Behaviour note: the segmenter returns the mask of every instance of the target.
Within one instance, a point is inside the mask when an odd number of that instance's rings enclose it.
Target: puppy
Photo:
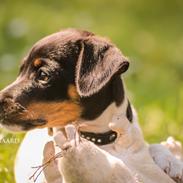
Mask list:
[[[80,126],[80,135],[90,141],[109,152],[111,151],[112,145],[118,139],[118,134],[109,124],[112,119],[115,115],[122,115],[126,121],[138,128],[138,124],[134,116],[134,112],[125,94],[124,86],[120,75],[127,71],[129,65],[129,61],[120,51],[116,46],[106,39],[99,37],[89,32],[72,29],[59,32],[44,38],[35,44],[23,61],[20,70],[17,80],[0,92],[0,122],[2,126],[8,129],[16,131],[26,131],[39,128],[54,128],[62,130],[65,125],[73,122]],[[27,134],[26,138],[19,150],[17,161],[16,175],[21,174],[20,169],[25,163],[25,158],[28,167],[33,163],[32,152],[25,152],[26,148],[34,149],[38,159],[41,158],[41,153],[48,138],[44,130],[37,130]],[[39,137],[39,146],[36,146],[38,142],[29,140],[32,136],[36,137],[37,134]],[[133,138],[134,141],[141,144],[144,138],[140,136],[141,140]],[[123,141],[125,141],[126,136],[123,136]],[[24,182],[27,182],[26,174]],[[162,172],[162,176],[167,176]],[[114,152],[113,156],[117,156]],[[35,161],[40,163],[40,160]]]

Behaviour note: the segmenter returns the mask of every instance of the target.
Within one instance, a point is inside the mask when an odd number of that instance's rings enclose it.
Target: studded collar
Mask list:
[[[116,140],[117,137],[117,133],[114,131],[110,130],[110,131],[104,133],[100,133],[86,132],[80,131],[80,135],[81,137],[86,139],[92,142],[97,145],[106,145],[112,143]]]
[[[114,142],[117,138],[117,133],[114,131],[111,130],[103,133],[97,133],[89,132],[79,131],[79,133],[81,137],[86,139],[92,142],[97,145],[106,145]],[[53,136],[54,131],[53,128],[48,128],[48,134],[49,136]],[[60,128],[59,130],[61,130]]]
[[[116,140],[118,135],[116,131],[111,130],[103,133],[86,132],[82,131],[79,132],[81,137],[86,139],[92,142],[97,145],[106,145],[112,143]],[[128,120],[129,123],[132,123],[133,121],[133,114],[130,102],[126,99],[121,106],[122,107],[118,107],[118,112],[117,110],[116,114],[113,114],[112,120],[111,122],[115,123],[115,124],[119,122],[119,121],[123,122],[124,120]]]

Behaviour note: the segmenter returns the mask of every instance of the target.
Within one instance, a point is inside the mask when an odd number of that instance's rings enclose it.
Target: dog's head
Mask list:
[[[110,42],[89,32],[70,29],[50,35],[35,44],[21,65],[20,71],[17,80],[0,92],[0,123],[7,128],[14,130],[27,130],[35,128],[50,127],[63,126],[71,122],[84,118],[92,119],[98,116],[107,106],[111,102],[110,93],[107,88],[112,78],[119,75],[128,69],[129,63],[119,50]],[[93,103],[95,103],[100,109],[91,108]],[[105,102],[102,102],[102,96],[108,97]],[[93,110],[93,116],[91,114]]]

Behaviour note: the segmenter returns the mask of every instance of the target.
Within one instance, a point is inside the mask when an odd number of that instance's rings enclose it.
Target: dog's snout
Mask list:
[[[13,97],[10,93],[10,92],[3,91],[5,92],[1,91],[0,94],[0,101],[2,101],[8,98],[8,99],[12,99]]]
[[[7,101],[12,100],[13,97],[7,93],[1,93],[0,91],[0,113],[1,115],[4,111],[4,106],[6,105]]]
[[[13,98],[13,97],[9,95],[0,95],[0,106],[4,104],[5,102],[6,104],[6,101],[14,99]]]
[[[0,115],[3,111],[3,102],[4,101],[0,100]]]
[[[0,92],[0,114],[2,112],[3,108],[4,99],[2,94]]]
[[[1,96],[0,99],[0,118],[2,118],[2,115],[4,111],[4,100]]]

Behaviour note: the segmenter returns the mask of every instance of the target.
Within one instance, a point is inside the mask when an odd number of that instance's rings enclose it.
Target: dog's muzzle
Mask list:
[[[18,103],[14,102],[12,98],[8,97],[10,98],[0,98],[0,121],[2,124],[9,120],[9,119],[13,119],[15,117],[19,114],[24,112],[25,110],[25,108],[21,105]]]
[[[29,111],[26,110],[20,103],[16,102],[11,98],[9,97],[5,97],[7,98],[0,98],[0,124],[10,130],[17,131],[24,131],[30,130],[37,127],[38,126],[42,126],[46,124],[46,121],[43,119],[35,119],[30,117]]]

